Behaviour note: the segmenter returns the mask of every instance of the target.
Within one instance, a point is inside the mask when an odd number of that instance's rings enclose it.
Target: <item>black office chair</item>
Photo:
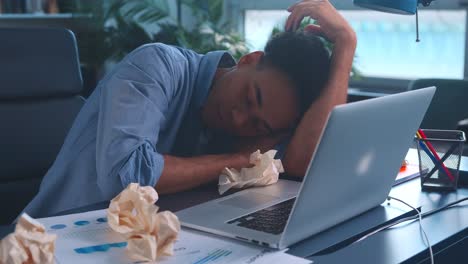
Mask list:
[[[56,28],[12,29],[0,28],[0,121],[1,125],[0,134],[0,224],[10,223],[32,198],[37,192],[42,178],[55,159],[67,133],[84,102],[83,98],[79,95],[82,88],[82,80],[78,58],[76,40],[73,33],[69,30]]]
[[[419,79],[411,82],[409,85],[409,90],[413,90],[431,86],[436,86],[437,90],[427,112],[421,125],[421,128],[432,129],[457,129],[459,121],[468,118],[468,80],[435,79]]]
[[[468,132],[468,120],[464,121],[468,116],[468,80],[438,79],[420,79],[412,81],[409,85],[409,90],[413,90],[431,86],[436,86],[437,90],[420,127],[427,129],[436,129],[451,130],[456,129]],[[468,144],[465,143],[463,151],[463,155],[468,155]]]

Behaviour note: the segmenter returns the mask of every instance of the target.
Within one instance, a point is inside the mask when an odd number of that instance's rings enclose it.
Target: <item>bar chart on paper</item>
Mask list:
[[[126,243],[124,238],[110,229],[108,225],[105,210],[95,211],[83,214],[78,214],[40,219],[39,220],[46,228],[48,232],[57,234],[56,248],[55,251],[56,263],[127,263],[132,263],[131,259],[126,256],[125,251]]]
[[[194,262],[194,264],[200,264],[212,262],[216,262],[218,259],[221,260],[226,257],[230,255],[232,252],[233,251],[222,249],[218,249],[211,252],[207,255],[208,256],[202,258],[199,260]]]
[[[179,238],[174,245],[174,255],[169,257],[163,257],[158,262],[167,264],[186,263],[198,264],[227,263],[256,263],[258,262],[248,260],[254,260],[270,252],[271,250],[248,245],[234,241],[226,240],[196,231],[183,229],[179,234]]]
[[[127,244],[124,237],[111,230],[107,223],[106,210],[98,210],[85,213],[39,219],[37,220],[46,226],[47,232],[57,234],[56,248],[55,253],[56,263],[136,263],[127,256],[126,248]],[[158,263],[168,264],[185,263],[199,264],[230,263],[248,263],[252,264],[269,263],[273,260],[283,263],[310,263],[309,260],[302,259],[286,254],[282,251],[275,251],[231,240],[221,238],[194,230],[182,229],[174,246],[174,252],[172,256],[158,258]]]

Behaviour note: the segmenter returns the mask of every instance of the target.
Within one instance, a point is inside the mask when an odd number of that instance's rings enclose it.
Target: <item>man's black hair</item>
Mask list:
[[[329,77],[330,65],[330,53],[326,48],[322,39],[315,35],[302,32],[282,32],[272,37],[267,43],[264,51],[265,53],[260,63],[260,67],[267,66],[273,67],[280,71],[285,73],[296,89],[300,102],[300,111],[302,115],[319,96],[325,85]]]

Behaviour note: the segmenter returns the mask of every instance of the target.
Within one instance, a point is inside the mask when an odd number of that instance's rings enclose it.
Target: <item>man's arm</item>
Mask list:
[[[286,150],[283,162],[286,171],[289,175],[301,177],[305,175],[308,164],[315,149],[318,144],[320,136],[329,114],[334,106],[346,103],[348,83],[357,41],[355,33],[349,25],[344,19],[327,0],[321,1],[305,0],[292,6],[288,9],[291,13],[286,24],[286,29],[290,29],[294,30],[305,16],[309,16],[317,21],[320,26],[311,26],[306,29],[312,32],[319,33],[334,43],[334,46],[331,59],[331,66],[329,79],[320,97],[311,105],[302,118]]]
[[[274,134],[276,135],[257,137],[249,137],[239,138],[234,145],[234,151],[237,152],[232,154],[210,155],[206,155],[195,157],[184,158],[167,155],[164,155],[164,168],[161,176],[155,187],[158,192],[162,194],[178,192],[196,187],[214,180],[218,179],[221,171],[226,167],[239,169],[251,166],[249,161],[251,153],[259,149],[263,152],[270,150],[284,138],[288,134]]]
[[[205,155],[196,157],[184,158],[176,157],[168,155],[164,155],[164,168],[161,176],[155,187],[158,193],[164,194],[177,192],[193,188],[217,179],[221,171],[226,167],[231,167],[239,169],[243,167],[248,167],[250,163],[248,154],[240,153],[233,153],[235,154]]]
[[[131,53],[117,65],[115,70],[110,73],[99,85],[95,93],[100,93],[99,102],[91,100],[87,103],[99,103],[99,112],[97,120],[96,156],[97,183],[105,199],[111,199],[130,183],[136,182],[144,186],[149,185],[154,186],[162,171],[164,160],[162,155],[155,148],[158,139],[160,126],[165,118],[169,102],[176,90],[175,82],[180,78],[179,72],[172,69],[177,54],[173,52],[171,47],[160,44],[142,46]],[[93,133],[92,127],[88,133]]]

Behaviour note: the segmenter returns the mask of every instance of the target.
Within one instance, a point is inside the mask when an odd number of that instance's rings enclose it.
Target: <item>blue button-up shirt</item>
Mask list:
[[[228,53],[219,51],[201,55],[189,50],[160,44],[148,44],[135,50],[119,63],[99,84],[78,115],[54,163],[45,176],[41,184],[39,192],[24,210],[33,217],[46,216],[66,210],[112,199],[130,183],[134,182],[154,187],[162,172],[164,165],[163,154],[182,156],[198,155],[217,152],[208,148],[209,133],[203,127],[200,117],[200,109],[207,97],[217,68],[221,60],[227,59],[235,63]]]

